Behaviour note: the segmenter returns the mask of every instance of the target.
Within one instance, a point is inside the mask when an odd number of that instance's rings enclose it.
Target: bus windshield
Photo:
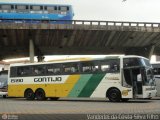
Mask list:
[[[124,68],[128,67],[132,67],[139,66],[151,67],[151,65],[149,61],[149,60],[141,58],[124,58],[123,65]]]
[[[153,71],[152,69],[146,69],[146,84],[151,85],[155,85],[155,83]]]
[[[141,59],[141,60],[145,66],[151,67],[150,61],[147,59]]]

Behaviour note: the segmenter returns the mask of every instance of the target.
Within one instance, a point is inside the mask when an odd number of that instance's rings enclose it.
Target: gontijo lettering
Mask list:
[[[38,78],[34,78],[34,82],[57,82],[55,81],[59,82],[62,81],[62,77],[42,77]]]

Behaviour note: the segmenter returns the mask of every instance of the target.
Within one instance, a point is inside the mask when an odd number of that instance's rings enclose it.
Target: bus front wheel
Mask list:
[[[37,100],[45,100],[46,98],[45,93],[43,89],[37,89],[35,93],[35,98],[36,96]]]
[[[28,100],[34,100],[35,98],[35,97],[34,93],[32,89],[27,89],[24,94],[24,97]]]
[[[107,96],[111,102],[119,102],[121,99],[121,94],[119,90],[114,88],[112,89],[111,89],[107,92]]]

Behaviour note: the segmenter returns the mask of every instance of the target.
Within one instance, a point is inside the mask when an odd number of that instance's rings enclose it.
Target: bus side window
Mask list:
[[[17,67],[11,67],[10,70],[10,77],[16,77],[17,75]]]
[[[100,62],[101,66],[101,71],[104,72],[118,72],[120,68],[120,60],[118,59],[112,59],[108,60],[105,60]]]
[[[28,66],[23,66],[21,67],[17,67],[17,76],[26,76],[30,74],[30,67]]]
[[[99,70],[99,66],[97,62],[82,62],[81,65],[81,70],[83,73],[87,73],[90,72],[88,73],[93,72],[98,72]]]
[[[49,74],[53,74],[53,66],[51,65],[47,65],[46,68],[46,73]]]
[[[36,65],[32,66],[32,74],[35,75],[45,75],[45,65]]]
[[[101,66],[101,70],[102,72],[109,71],[110,67],[110,65],[108,65],[102,64]]]
[[[53,66],[53,73],[56,74],[61,74],[61,68],[56,66],[57,67]]]
[[[57,74],[61,74],[61,65],[59,64],[50,64],[52,65],[47,65],[46,71],[48,75]]]
[[[75,73],[79,72],[78,63],[66,63],[62,65],[63,71],[65,73]]]

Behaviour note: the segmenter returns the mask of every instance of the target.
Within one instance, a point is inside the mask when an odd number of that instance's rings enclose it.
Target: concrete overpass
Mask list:
[[[149,58],[153,54],[160,55],[160,23],[154,23],[132,22],[110,21],[91,21],[73,20],[71,24],[50,24],[46,21],[42,21],[42,23],[36,24],[34,22],[29,23],[21,22],[13,23],[9,23],[0,22],[0,59],[10,58],[15,57],[24,57],[29,55],[33,57],[34,55],[38,56],[49,55],[66,55],[89,54],[132,54],[141,55]],[[67,23],[72,21],[64,21]]]

